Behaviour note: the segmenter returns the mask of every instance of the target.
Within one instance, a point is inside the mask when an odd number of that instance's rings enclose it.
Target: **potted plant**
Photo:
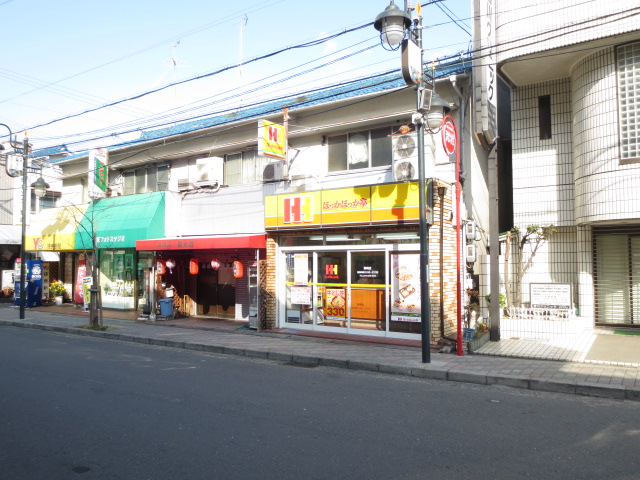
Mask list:
[[[50,296],[55,297],[55,305],[62,305],[66,291],[65,287],[63,283],[59,281],[55,281],[50,284],[49,288]]]

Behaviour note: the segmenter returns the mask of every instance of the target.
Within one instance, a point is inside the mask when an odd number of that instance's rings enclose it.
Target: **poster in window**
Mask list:
[[[124,255],[122,254],[115,254],[114,257],[114,270],[116,274],[120,275],[123,273],[124,269]]]
[[[324,291],[326,292],[324,313],[325,318],[331,320],[345,320],[346,314],[346,293],[345,289],[332,289],[328,288]]]
[[[298,253],[294,255],[294,285],[308,285],[309,280],[309,276],[308,253]]]
[[[311,305],[311,287],[307,286],[293,286],[291,289],[291,304],[304,305]]]
[[[421,322],[421,316],[420,273],[419,266],[420,258],[419,254],[396,254],[391,256],[392,275],[391,282],[392,287],[391,296],[391,320],[403,322]]]

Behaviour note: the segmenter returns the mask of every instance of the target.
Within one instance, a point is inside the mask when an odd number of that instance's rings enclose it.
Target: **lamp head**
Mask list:
[[[449,111],[450,108],[448,103],[444,101],[441,97],[434,92],[431,99],[431,105],[427,115],[427,122],[428,128],[432,131],[437,131],[440,129],[445,113]]]
[[[39,177],[35,182],[31,184],[31,186],[34,190],[35,194],[40,198],[42,198],[46,195],[47,189],[51,186],[41,177]]]
[[[392,0],[384,11],[377,16],[374,22],[374,28],[379,31],[382,43],[394,47],[400,44],[404,38],[406,30],[411,26],[411,18],[409,14],[395,5],[394,1]]]

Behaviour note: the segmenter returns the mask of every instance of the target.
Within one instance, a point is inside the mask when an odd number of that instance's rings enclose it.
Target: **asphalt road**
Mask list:
[[[640,404],[492,387],[431,381],[318,367],[310,368],[179,350],[0,326],[0,476],[4,479],[316,479],[521,479],[639,479]]]

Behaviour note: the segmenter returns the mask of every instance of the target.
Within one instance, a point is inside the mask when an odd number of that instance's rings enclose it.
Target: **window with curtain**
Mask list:
[[[160,191],[166,191],[168,187],[169,173],[169,167],[166,165],[155,166],[157,165],[153,165],[123,172],[124,186],[124,194],[127,195]]]
[[[329,171],[333,172],[389,166],[392,164],[392,126],[372,130],[356,132],[340,135],[328,137]]]
[[[224,160],[224,184],[229,186],[262,182],[263,169],[270,160],[266,157],[257,155],[257,151],[249,150],[244,152],[225,155]]]

